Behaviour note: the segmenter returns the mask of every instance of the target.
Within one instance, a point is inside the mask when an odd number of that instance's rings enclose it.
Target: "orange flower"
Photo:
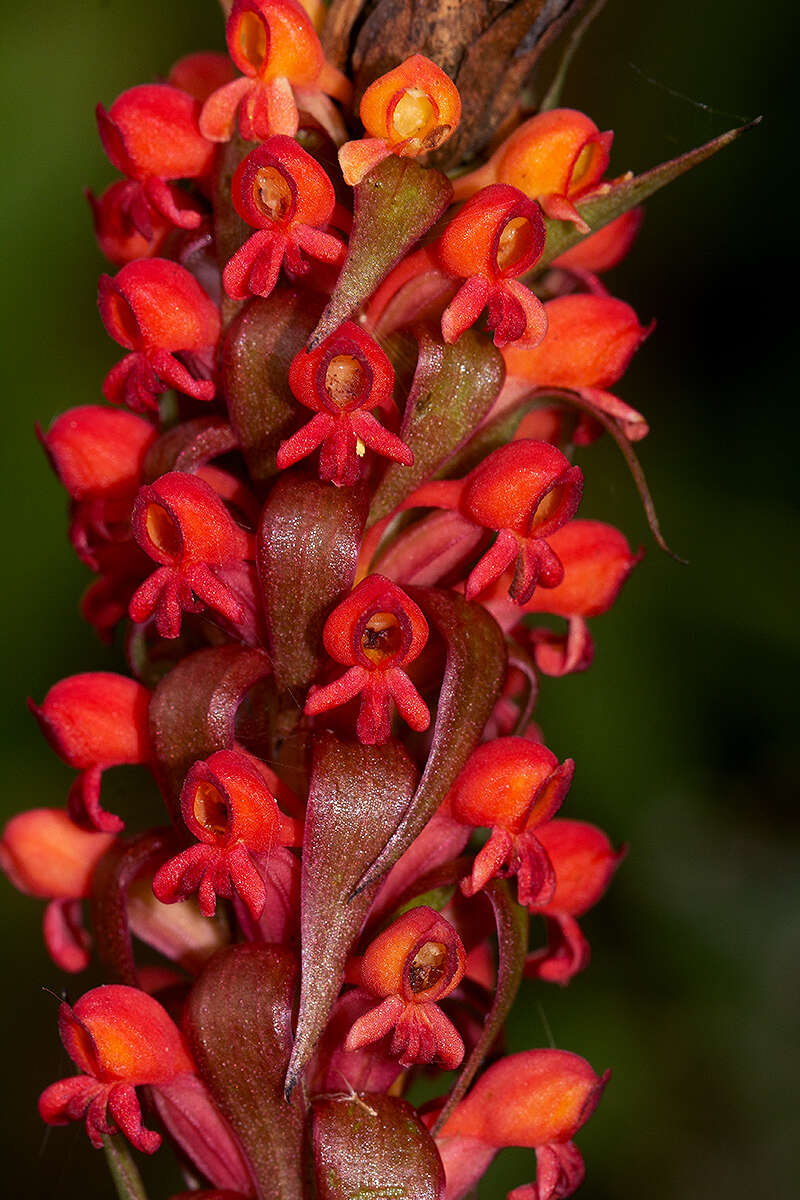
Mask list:
[[[415,54],[371,84],[362,97],[360,108],[361,121],[370,137],[345,143],[339,151],[339,159],[345,181],[353,187],[378,163],[391,154],[403,157],[415,157],[437,148],[451,136],[460,121],[461,103],[457,88],[446,74],[434,63],[423,55]]]
[[[481,187],[496,181],[511,184],[539,202],[547,215],[556,219],[574,221],[579,230],[587,234],[590,228],[580,216],[574,202],[589,192],[598,184],[608,164],[613,132],[601,133],[593,121],[583,113],[570,109],[552,109],[538,114],[522,124],[502,143],[484,166],[454,181],[455,200],[465,199]]]
[[[374,939],[355,968],[349,971],[370,993],[383,998],[380,1004],[356,1020],[346,1039],[345,1050],[352,1051],[374,1042],[394,1030],[390,1053],[398,1057],[402,1067],[439,1060],[448,1070],[458,1066],[465,1050],[460,1035],[436,1003],[451,993],[462,980],[466,964],[465,949],[455,929],[433,909],[423,905],[407,912]]]
[[[297,97],[305,109],[327,126],[334,111],[326,107],[325,93],[346,102],[350,94],[349,82],[326,61],[312,22],[307,13],[292,0],[235,0],[225,29],[230,56],[243,75],[215,90],[208,98],[200,115],[200,128],[206,138],[218,142],[228,141],[232,135],[238,110],[240,133],[245,140],[262,141],[274,134],[294,135],[299,127]]]

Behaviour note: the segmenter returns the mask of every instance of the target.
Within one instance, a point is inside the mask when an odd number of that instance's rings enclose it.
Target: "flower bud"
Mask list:
[[[128,412],[89,405],[71,409],[58,415],[47,432],[39,436],[60,481],[72,499],[79,501],[98,498],[109,499],[132,496],[140,484],[146,453],[156,438],[156,431],[150,423]]]
[[[76,972],[88,966],[90,939],[83,925],[80,900],[89,895],[95,868],[115,838],[110,834],[85,831],[73,823],[64,811],[53,809],[34,809],[19,814],[8,821],[0,841],[0,866],[14,886],[23,893],[50,901],[45,910],[43,921],[43,934],[47,950],[53,960],[63,971]]]
[[[82,899],[90,894],[92,877],[97,864],[114,840],[114,835],[80,829],[63,810],[38,808],[25,811],[11,818],[6,825],[0,840],[0,866],[17,889],[25,894],[45,899]]]
[[[528,955],[525,966],[526,976],[566,985],[575,974],[589,965],[590,948],[575,918],[581,916],[598,902],[607,889],[615,872],[626,853],[625,847],[615,852],[605,832],[590,824],[573,820],[555,819],[542,829],[539,836],[553,866],[556,880],[555,890],[548,902],[533,905],[531,909],[546,919],[548,941],[545,947]]]
[[[530,633],[536,665],[544,674],[557,676],[588,668],[593,658],[593,643],[585,619],[602,614],[611,607],[627,577],[642,557],[642,551],[634,554],[624,536],[614,527],[601,522],[575,519],[555,532],[550,539],[551,547],[561,560],[564,570],[563,581],[551,589],[539,590],[521,607],[524,613],[541,612],[564,617],[569,622],[567,633],[563,634],[548,628],[534,629]],[[490,591],[482,596],[482,601],[504,630],[519,624],[521,610],[508,599],[506,579],[500,578]]]
[[[491,1065],[447,1120],[437,1140],[448,1170],[448,1179],[457,1172],[459,1157],[470,1154],[476,1141],[497,1149],[510,1146],[535,1148],[537,1160],[537,1183],[511,1193],[515,1200],[557,1200],[571,1195],[584,1179],[585,1169],[580,1153],[570,1140],[591,1115],[600,1099],[610,1073],[598,1077],[586,1060],[572,1053],[558,1050],[533,1050],[508,1056]],[[479,1159],[480,1174],[486,1168],[486,1159]]]
[[[647,335],[648,330],[641,326],[632,308],[625,303],[612,297],[587,294],[575,294],[548,301],[545,305],[548,321],[547,335],[541,345],[531,349],[512,346],[503,351],[509,377],[522,378],[540,388],[557,387],[578,389],[588,387],[606,389],[618,381],[626,369],[635,351]]]

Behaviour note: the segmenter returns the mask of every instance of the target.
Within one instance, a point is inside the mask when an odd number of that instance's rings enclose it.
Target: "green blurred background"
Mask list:
[[[616,133],[613,169],[642,169],[763,112],[763,127],[652,201],[636,253],[608,282],[658,328],[636,358],[619,390],[653,425],[642,455],[667,535],[692,564],[682,568],[653,548],[624,465],[612,446],[601,443],[580,455],[588,477],[582,514],[615,521],[649,551],[611,614],[593,623],[598,655],[589,674],[544,684],[538,715],[551,747],[579,764],[567,814],[596,821],[632,849],[607,899],[585,922],[595,952],[591,969],[564,991],[533,987],[521,996],[509,1031],[512,1049],[555,1042],[613,1070],[612,1085],[580,1141],[590,1165],[585,1200],[788,1196],[796,1173],[800,924],[794,694],[799,663],[789,479],[796,453],[791,262],[794,79],[793,6],[782,0],[758,8],[717,0],[649,4],[611,0],[576,59],[564,99]],[[98,401],[101,376],[117,356],[96,315],[95,284],[104,264],[94,246],[83,187],[99,190],[113,177],[96,139],[92,108],[133,84],[156,78],[188,50],[222,46],[222,26],[213,0],[85,0],[79,5],[47,0],[33,10],[6,2],[1,73],[5,137],[2,233],[5,255],[2,455],[6,554],[2,736],[3,818],[25,807],[62,804],[72,774],[46,749],[23,702],[66,674],[119,663],[81,624],[76,605],[87,578],[65,541],[65,501],[33,436],[33,423],[74,405]],[[113,1187],[78,1126],[43,1133],[34,1108],[40,1089],[70,1071],[55,1034],[56,993],[64,983],[40,945],[40,904],[0,884],[7,956],[2,990],[4,1195],[109,1198]],[[479,1192],[487,1200],[532,1177],[532,1152],[507,1152]],[[162,1200],[178,1182],[158,1166],[147,1164],[153,1200]],[[97,980],[70,981],[73,997]]]

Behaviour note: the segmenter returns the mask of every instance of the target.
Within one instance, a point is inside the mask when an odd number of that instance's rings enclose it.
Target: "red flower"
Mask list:
[[[461,113],[461,103],[457,88],[446,74],[434,63],[423,55],[415,54],[393,69],[375,80],[365,91],[360,104],[360,117],[369,138],[347,142],[339,151],[339,161],[345,181],[353,187],[379,162],[391,154],[403,157],[417,156],[441,146],[457,128]]]
[[[194,1073],[194,1066],[179,1031],[161,1005],[145,993],[129,987],[106,985],[86,993],[72,1008],[64,1002],[59,1011],[59,1029],[63,1044],[81,1074],[50,1085],[40,1096],[39,1111],[46,1124],[61,1125],[85,1117],[86,1129],[93,1147],[100,1148],[104,1137],[120,1130],[138,1150],[152,1155],[162,1142],[158,1133],[145,1129],[135,1087],[142,1084],[163,1084],[184,1073]]]
[[[47,433],[37,432],[60,481],[73,501],[70,528],[70,538],[81,559],[94,569],[100,569],[99,556],[108,543],[130,542],[130,512],[142,476],[145,457],[156,437],[156,431],[148,422],[128,412],[88,405],[65,411],[55,419]]]
[[[471,875],[460,884],[465,895],[473,895],[495,876],[517,875],[519,902],[526,905],[546,903],[552,896],[556,883],[553,867],[539,837],[539,831],[559,809],[572,781],[574,765],[570,758],[560,765],[554,754],[542,745],[520,737],[502,737],[481,745],[472,754],[448,796],[448,813],[457,821],[477,827],[491,827],[491,836],[475,858]]]
[[[149,757],[148,717],[150,694],[141,684],[130,678],[107,672],[92,672],[67,677],[50,688],[40,708],[29,700],[29,706],[51,746],[63,761],[82,772],[70,788],[69,799],[70,816],[83,826],[114,834],[124,827],[120,818],[105,811],[100,804],[100,787],[103,770],[115,765],[148,763]]]
[[[536,665],[545,675],[558,676],[586,669],[591,665],[594,649],[586,620],[609,610],[630,573],[640,560],[643,552],[634,553],[623,534],[612,526],[601,522],[575,519],[556,531],[549,541],[564,566],[564,576],[561,583],[550,589],[536,591],[522,607],[524,613],[547,613],[566,618],[568,622],[567,634],[562,634],[547,628],[537,628],[530,632]],[[521,615],[520,608],[508,600],[507,579],[501,578],[481,599],[504,630],[517,626]]]
[[[555,890],[548,901],[531,905],[531,910],[546,918],[548,943],[544,948],[528,955],[525,966],[525,975],[565,985],[577,973],[589,964],[590,948],[575,918],[582,915],[597,903],[607,889],[615,872],[626,852],[625,847],[615,853],[606,833],[591,824],[573,820],[555,819],[540,831],[540,840],[552,863],[556,881]]]
[[[289,467],[321,446],[319,471],[321,479],[343,486],[356,483],[362,471],[360,460],[366,448],[405,465],[413,464],[413,454],[403,441],[381,425],[369,410],[377,407],[391,409],[394,374],[390,361],[375,341],[353,322],[347,321],[312,352],[302,351],[292,362],[289,372],[289,384],[298,401],[319,414],[279,446],[277,465],[280,470]]]
[[[140,585],[130,602],[129,611],[133,621],[144,622],[155,612],[156,628],[162,637],[173,638],[180,634],[182,611],[199,614],[208,606],[236,624],[244,619],[244,609],[232,589],[221,576],[221,570],[254,557],[253,538],[235,523],[223,502],[211,486],[197,476],[181,472],[171,472],[139,490],[133,511],[132,521],[134,536],[141,549],[161,566]]]
[[[436,1003],[451,993],[462,980],[466,963],[466,954],[460,938],[451,925],[430,907],[420,906],[408,911],[373,940],[355,969],[348,972],[374,995],[383,998],[382,1003],[355,1020],[345,1042],[345,1051],[354,1051],[393,1032],[390,1054],[398,1058],[402,1067],[438,1061],[447,1069],[455,1069],[463,1058],[464,1045],[458,1032]]]
[[[351,92],[349,82],[326,61],[314,27],[306,12],[292,0],[234,0],[226,26],[226,40],[231,58],[243,75],[213,92],[205,102],[200,117],[200,127],[205,137],[217,142],[229,141],[238,113],[240,135],[248,141],[262,141],[274,134],[294,136],[298,128],[298,98],[303,108],[325,125],[337,119],[323,92],[347,103]]]
[[[465,280],[442,316],[442,333],[446,342],[453,342],[476,321],[484,307],[488,306],[488,327],[494,330],[494,343],[501,347],[513,342],[534,347],[541,342],[547,330],[547,318],[541,301],[518,280],[541,256],[545,242],[545,228],[540,208],[517,189],[504,184],[493,184],[471,197],[448,225],[434,249],[437,257],[447,272]]]
[[[201,911],[207,916],[214,916],[217,895],[231,897],[236,891],[257,921],[267,899],[267,889],[259,867],[269,870],[269,856],[280,847],[300,845],[302,841],[302,822],[291,819],[281,813],[263,775],[249,757],[235,751],[220,751],[190,768],[181,795],[181,811],[186,828],[199,841],[164,864],[154,876],[153,891],[161,903],[173,903],[198,891]]]
[[[468,575],[465,595],[471,600],[496,580],[513,562],[516,566],[508,595],[519,605],[527,603],[538,585],[551,589],[563,580],[564,569],[548,539],[575,514],[582,494],[583,476],[579,468],[571,466],[565,456],[549,443],[525,439],[503,446],[493,452],[463,480],[432,482],[422,486],[404,503],[404,507],[425,506],[453,509],[476,525],[497,531],[498,537]]]
[[[536,1149],[537,1182],[510,1192],[509,1200],[559,1200],[572,1194],[584,1179],[585,1170],[581,1154],[570,1139],[593,1113],[610,1075],[597,1076],[586,1060],[567,1051],[538,1049],[510,1055],[491,1065],[446,1122],[436,1142],[446,1167],[448,1200],[460,1200],[483,1173],[496,1150],[506,1146],[529,1147]],[[487,1152],[480,1154],[481,1145]]]
[[[178,264],[159,258],[149,258],[130,263],[122,268],[114,278],[104,274],[99,280],[98,301],[101,317],[107,332],[121,345],[132,351],[107,374],[103,389],[106,399],[115,404],[125,403],[134,410],[157,409],[156,397],[171,387],[201,400],[213,400],[216,388],[211,379],[213,356],[220,330],[219,311],[191,274]],[[176,351],[188,357],[194,369],[205,377],[197,378],[175,355]]]
[[[0,865],[14,886],[23,893],[51,901],[45,910],[43,926],[45,944],[53,960],[61,969],[71,972],[83,970],[88,964],[89,937],[82,924],[80,900],[90,895],[94,869],[113,841],[114,834],[86,831],[80,828],[62,810],[37,808],[20,813],[7,823],[0,841]]]
[[[107,113],[100,104],[96,111],[100,138],[110,160],[130,181],[115,197],[120,216],[145,239],[150,240],[154,233],[153,212],[182,228],[196,228],[202,220],[202,213],[180,189],[169,186],[169,181],[177,179],[195,179],[206,174],[211,166],[213,146],[201,133],[198,123],[200,105],[193,97],[177,88],[162,84],[134,86],[117,98]]]
[[[95,231],[99,248],[113,265],[122,266],[137,259],[157,255],[173,226],[166,218],[156,211],[151,212],[149,218],[149,233],[143,235],[132,222],[127,203],[131,195],[131,184],[125,181],[115,181],[99,197],[95,197],[89,190],[86,194],[91,207]]]
[[[648,427],[644,418],[608,390],[624,373],[634,353],[653,328],[641,326],[631,306],[609,296],[575,294],[557,298],[545,303],[548,325],[545,340],[537,347],[508,346],[503,352],[508,376],[497,407],[506,407],[508,402],[534,389],[546,395],[548,387],[574,390],[618,421],[627,437],[636,441],[647,435]],[[593,440],[598,432],[594,422],[583,420],[573,439],[579,444]]]
[[[390,704],[393,699],[401,715],[413,729],[420,731],[428,727],[431,714],[403,668],[415,660],[427,642],[429,628],[420,608],[397,585],[376,573],[366,578],[331,613],[324,626],[323,641],[328,654],[336,661],[351,667],[340,678],[324,686],[311,686],[305,708],[306,714],[315,715],[362,695],[356,729],[360,741],[368,745],[385,743],[390,736]]]
[[[321,166],[291,137],[280,135],[271,138],[244,158],[235,172],[232,187],[233,204],[242,219],[260,231],[251,236],[230,259],[223,273],[224,288],[230,297],[241,300],[253,295],[267,297],[273,292],[283,262],[294,275],[304,275],[309,269],[304,254],[328,263],[338,263],[344,258],[345,247],[340,239],[322,228],[330,222],[335,206],[334,188]]]

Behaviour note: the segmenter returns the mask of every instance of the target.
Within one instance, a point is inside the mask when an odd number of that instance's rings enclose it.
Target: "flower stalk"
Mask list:
[[[100,139],[118,178],[91,204],[98,241],[113,270],[98,281],[99,319],[126,354],[101,383],[106,404],[71,409],[38,435],[69,500],[69,539],[94,578],[83,600],[84,615],[107,641],[120,631],[127,668],[57,680],[32,711],[53,751],[77,773],[61,808],[37,808],[12,818],[0,839],[0,865],[14,886],[45,903],[44,943],[57,966],[77,976],[95,952],[109,979],[59,1009],[59,1035],[78,1072],[43,1091],[39,1113],[51,1126],[82,1120],[92,1147],[105,1147],[120,1198],[146,1200],[123,1138],[141,1155],[176,1152],[187,1176],[181,1200],[348,1200],[375,1192],[424,1200],[463,1200],[507,1145],[533,1149],[530,1169],[509,1200],[556,1200],[578,1189],[586,1169],[573,1138],[592,1114],[610,1077],[564,1048],[505,1053],[502,1028],[521,986],[565,986],[590,963],[590,946],[578,921],[609,887],[626,851],[586,819],[591,794],[573,760],[548,748],[538,680],[586,671],[602,648],[602,620],[640,559],[622,532],[593,518],[592,444],[607,434],[618,444],[651,505],[633,444],[648,435],[647,418],[623,399],[625,368],[650,331],[602,278],[633,246],[647,196],[739,135],[738,129],[646,174],[608,177],[613,135],[569,107],[522,108],[521,85],[575,4],[556,4],[540,29],[520,0],[489,28],[445,30],[440,4],[415,22],[412,4],[238,0],[223,4],[228,54],[188,53],[161,82],[134,86],[96,113]],[[103,807],[104,774],[124,764],[151,772],[164,800],[164,826],[150,830]],[[434,1082],[435,1100],[417,1103],[421,1075]]]

